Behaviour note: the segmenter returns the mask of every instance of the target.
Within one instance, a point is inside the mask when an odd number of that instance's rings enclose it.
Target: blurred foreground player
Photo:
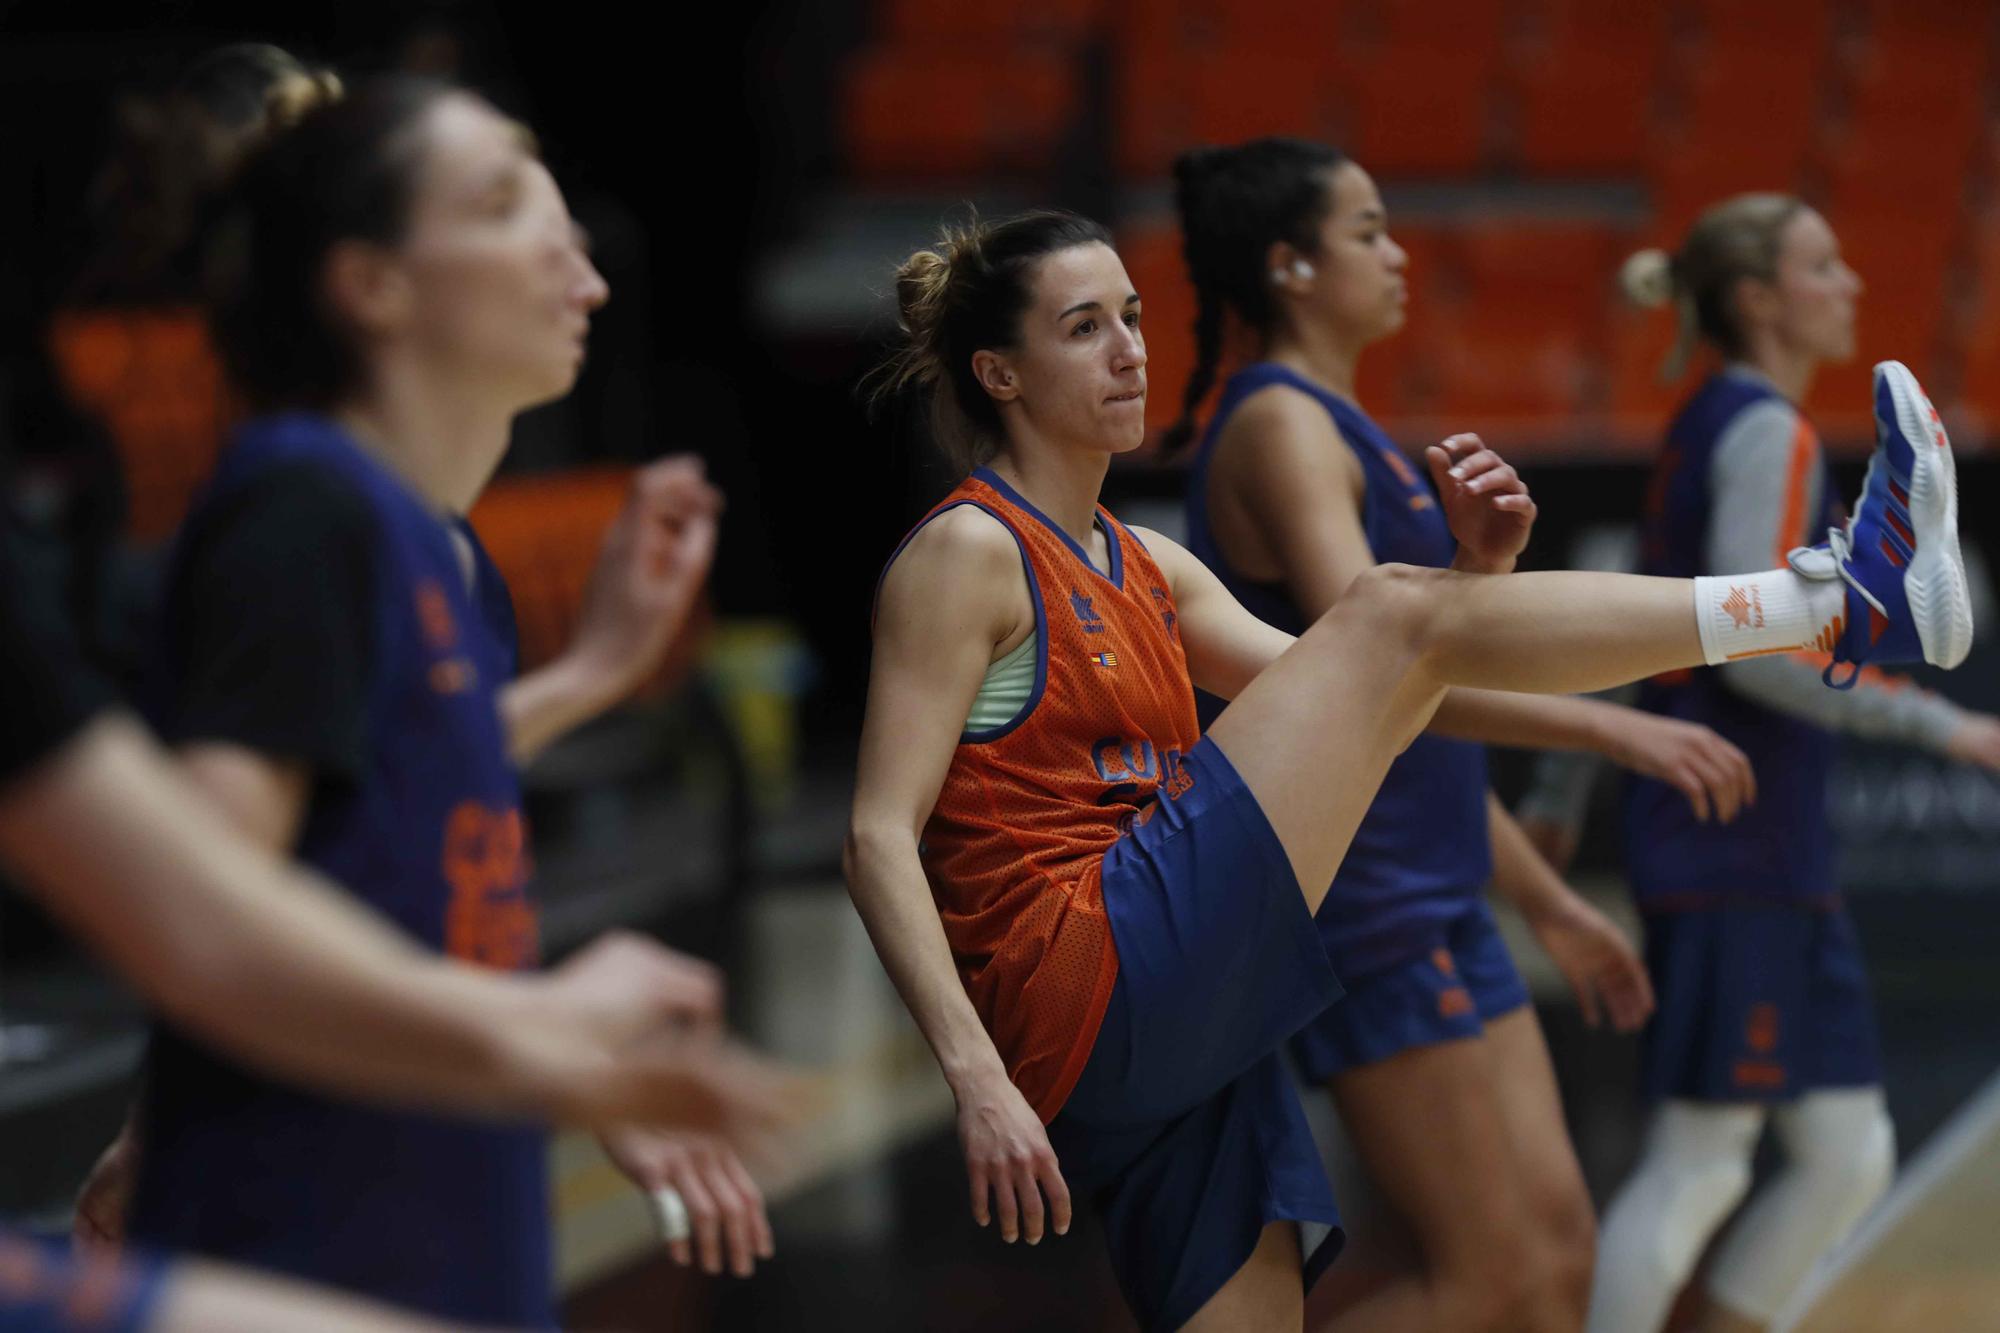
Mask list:
[[[685,459],[646,467],[607,542],[570,651],[518,681],[508,593],[462,516],[497,466],[516,413],[567,392],[581,362],[590,313],[608,294],[529,133],[470,94],[428,80],[388,79],[301,99],[225,181],[205,237],[208,311],[234,384],[260,416],[238,433],[178,540],[164,605],[165,643],[148,701],[201,787],[263,846],[294,851],[435,950],[506,970],[534,967],[540,950],[515,768],[564,731],[609,707],[653,670],[697,593],[712,553],[719,498]],[[293,1273],[452,1318],[544,1327],[553,1319],[545,1136],[535,1128],[379,1111],[297,1089],[246,1070],[169,1024],[157,1033],[135,1130],[98,1173],[111,1195],[121,1169],[135,1173],[128,1231],[137,1241]],[[760,1195],[731,1145],[623,1126],[606,1135],[607,1149],[645,1189],[671,1183],[689,1203],[704,1265],[744,1272],[773,1246]]]
[[[681,1124],[728,1136],[754,1151],[788,1118],[792,1089],[769,1069],[688,1028],[712,1023],[719,1010],[719,982],[707,968],[635,937],[608,938],[548,974],[509,976],[434,957],[309,872],[286,865],[233,832],[140,726],[117,710],[80,661],[55,590],[35,583],[16,557],[13,533],[0,526],[0,862],[50,911],[79,934],[167,1015],[248,1062],[298,1080],[359,1095],[494,1116],[598,1126],[635,1122]],[[98,1254],[78,1257],[31,1239],[0,1234],[0,1329],[10,1333],[249,1333],[442,1328],[369,1304],[217,1265]]]

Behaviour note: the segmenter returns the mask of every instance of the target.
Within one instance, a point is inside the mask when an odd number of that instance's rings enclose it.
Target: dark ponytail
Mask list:
[[[315,106],[340,96],[341,80],[329,70],[310,66],[275,45],[248,43],[222,47],[199,58],[159,97],[126,99],[116,110],[116,136],[107,162],[92,183],[88,203],[93,247],[69,301],[77,305],[156,305],[199,301],[202,281],[202,238],[209,212],[247,158],[279,128],[291,124]]]
[[[1180,155],[1174,165],[1176,204],[1182,226],[1183,251],[1198,305],[1194,326],[1197,362],[1183,395],[1181,415],[1162,436],[1162,450],[1171,456],[1192,440],[1196,412],[1214,386],[1222,360],[1226,316],[1233,313],[1247,328],[1268,335],[1279,313],[1266,268],[1270,247],[1281,240],[1308,254],[1317,249],[1317,233],[1331,205],[1328,176],[1348,159],[1332,147],[1304,140],[1274,137],[1255,140],[1236,147],[1194,149]]]
[[[423,150],[421,124],[436,103],[460,91],[437,79],[397,75],[367,80],[336,100],[318,103],[246,160],[223,201],[208,235],[203,287],[216,340],[235,386],[259,409],[325,409],[359,386],[364,364],[353,332],[328,305],[322,288],[327,255],[340,241],[359,240],[391,248],[401,242],[409,222]]]

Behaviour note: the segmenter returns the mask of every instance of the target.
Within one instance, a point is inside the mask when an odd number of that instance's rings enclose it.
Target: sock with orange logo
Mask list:
[[[1819,578],[1788,568],[1745,575],[1695,578],[1695,607],[1705,662],[1711,666],[1746,657],[1805,649],[1829,650],[1842,631],[1845,612],[1845,587],[1835,572],[1831,578]]]

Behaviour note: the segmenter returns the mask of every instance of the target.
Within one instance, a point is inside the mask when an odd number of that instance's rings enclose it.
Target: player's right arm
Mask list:
[[[636,1119],[711,1125],[762,1105],[761,1074],[735,1065],[708,1041],[673,1035],[676,1019],[719,1009],[721,986],[713,971],[632,936],[607,938],[547,974],[502,975],[435,957],[329,883],[242,837],[188,785],[179,767],[134,722],[108,712],[0,793],[0,862],[168,1016],[254,1066],[328,1091],[454,1110],[605,1125]]]
[[[1043,1125],[1011,1080],[960,979],[919,854],[919,839],[938,797],[988,664],[1032,630],[1034,615],[1014,538],[995,518],[964,505],[928,522],[897,558],[883,582],[876,610],[874,645],[854,804],[843,856],[850,893],[888,973],[930,1045],[955,1096],[975,1219],[984,1227],[997,1212],[1003,1239],[1039,1241],[1044,1229],[1043,1191],[1048,1195],[1047,1223],[1059,1234],[1068,1229],[1071,1204]]]

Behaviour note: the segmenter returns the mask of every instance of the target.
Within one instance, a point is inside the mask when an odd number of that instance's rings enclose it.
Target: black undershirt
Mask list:
[[[159,700],[161,733],[172,743],[226,742],[309,767],[317,779],[358,781],[366,770],[369,667],[375,642],[377,525],[367,502],[343,477],[317,464],[277,467],[248,482],[203,516],[178,561],[165,604],[171,697]]]

